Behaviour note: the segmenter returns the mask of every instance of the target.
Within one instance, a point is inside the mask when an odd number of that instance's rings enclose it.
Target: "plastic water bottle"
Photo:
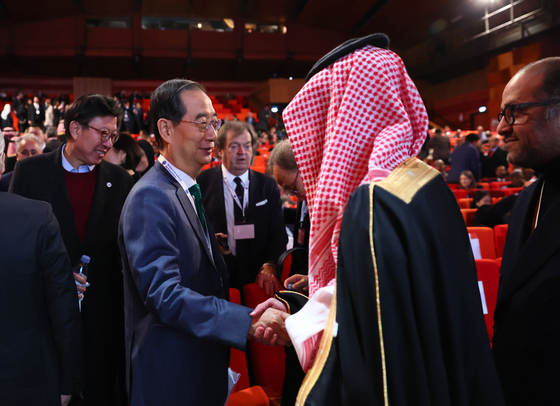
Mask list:
[[[87,287],[91,285],[87,282],[88,270],[88,265],[90,261],[90,257],[86,255],[83,255],[80,260],[80,262],[78,266],[78,274],[86,279],[86,284],[82,284],[77,281],[75,281],[76,285],[87,288]],[[81,293],[82,295],[83,296],[79,299],[80,311],[81,309],[81,302],[83,299],[85,293]]]

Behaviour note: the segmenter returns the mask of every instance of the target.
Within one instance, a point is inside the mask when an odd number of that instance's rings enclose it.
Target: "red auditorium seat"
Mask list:
[[[504,196],[509,196],[513,194],[521,192],[524,188],[525,187],[518,187],[516,188],[510,188],[502,189],[501,191],[503,192]]]
[[[457,200],[460,199],[469,197],[467,195],[467,190],[459,189],[452,189],[452,191],[454,194]]]
[[[449,189],[456,190],[458,188],[458,184],[448,183],[448,186],[451,188]]]
[[[475,208],[473,209],[461,209],[461,212],[463,216],[465,223],[467,227],[472,226],[474,226],[475,222],[475,218],[477,209]]]
[[[230,362],[229,367],[234,371],[241,374],[240,378],[238,382],[235,387],[235,391],[238,391],[246,389],[250,387],[248,368],[247,363],[246,356],[245,352],[232,348],[230,355]],[[234,288],[230,288],[230,302],[238,304],[241,304],[241,299],[239,290]]]
[[[501,189],[501,188],[510,184],[512,183],[510,182],[491,182],[490,184],[490,188],[493,189]]]
[[[271,347],[260,344],[253,340],[249,340],[249,348],[252,367],[255,383],[263,387],[267,387],[279,394],[282,392],[283,383],[285,371],[285,352],[283,346]],[[244,286],[244,292],[245,306],[253,308],[268,299],[263,290],[259,288],[257,283],[252,283]],[[281,288],[278,284],[276,291]]]
[[[504,192],[502,190],[492,189],[491,189],[487,191],[489,191],[492,198],[500,198],[504,196]]]
[[[486,310],[484,316],[489,337],[490,343],[493,336],[493,317],[496,305],[499,281],[500,268],[495,260],[485,259],[475,260],[479,284],[479,288],[483,305],[483,311]]]
[[[502,224],[500,225],[496,225],[494,228],[495,241],[496,253],[497,257],[500,258],[503,256],[503,251],[504,249],[507,232],[508,226],[507,224]]]
[[[461,198],[463,199],[458,199],[459,207],[462,209],[467,209],[471,208],[472,198]]]
[[[490,189],[490,184],[486,182],[479,182],[478,185],[481,186],[486,190]]]
[[[494,260],[497,258],[495,245],[494,230],[488,227],[466,227],[471,239],[478,239],[480,247],[481,258]]]
[[[256,386],[240,391],[231,394],[225,406],[269,406],[269,400],[267,395],[263,389],[259,386]]]

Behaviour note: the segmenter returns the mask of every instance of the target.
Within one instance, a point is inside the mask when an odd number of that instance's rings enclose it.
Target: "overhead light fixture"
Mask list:
[[[292,79],[293,81],[293,77],[289,77],[290,82]]]
[[[197,27],[200,29],[201,27],[202,29],[202,23],[198,23]]]
[[[278,108],[277,106],[273,106],[271,109],[271,110],[273,113],[277,113],[278,112]]]
[[[487,109],[486,106],[482,106],[478,108],[479,112],[480,113],[482,113],[486,112]]]

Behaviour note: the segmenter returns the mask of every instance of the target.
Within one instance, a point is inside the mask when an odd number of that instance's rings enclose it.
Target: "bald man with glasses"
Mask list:
[[[507,159],[511,164],[534,169],[543,175],[520,193],[511,215],[503,257],[497,303],[494,318],[493,352],[505,397],[508,406],[521,405],[560,405],[560,277],[560,239],[557,234],[560,223],[560,58],[556,57],[541,60],[527,66],[515,75],[504,89],[497,132],[504,137]]]
[[[52,152],[27,158],[16,164],[9,191],[28,198],[49,202],[60,226],[62,237],[72,266],[76,266],[83,254],[90,257],[88,281],[91,285],[81,304],[81,314],[84,338],[84,388],[83,392],[85,405],[126,405],[125,380],[124,328],[122,263],[117,243],[118,223],[124,202],[133,184],[133,178],[123,169],[102,159],[118,138],[117,128],[123,113],[112,99],[101,95],[84,95],[76,100],[67,111],[65,117],[65,126],[68,142]]]

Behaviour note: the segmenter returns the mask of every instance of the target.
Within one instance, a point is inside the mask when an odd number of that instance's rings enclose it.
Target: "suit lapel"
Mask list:
[[[190,201],[186,193],[181,186],[165,168],[157,160],[154,166],[163,173],[170,182],[176,189],[176,195],[190,223],[192,228],[199,239],[207,255],[213,264],[214,262],[213,257],[209,250],[205,235],[201,224],[197,214]],[[208,225],[210,224],[208,218],[203,209],[203,214]]]
[[[222,165],[220,164],[217,168],[214,175],[215,177],[213,182],[210,182],[210,185],[219,185],[216,189],[215,195],[214,202],[217,206],[217,213],[221,213],[218,220],[219,222],[217,229],[218,230],[225,230],[224,233],[227,234],[227,218],[225,205],[224,190],[224,182],[223,178]]]
[[[57,214],[57,219],[59,220],[60,226],[66,228],[68,233],[71,237],[67,242],[69,246],[67,248],[69,256],[73,260],[72,256],[77,255],[79,248],[79,239],[74,219],[74,217],[66,183],[65,172],[62,163],[62,146],[52,154],[52,162],[54,166],[53,170],[47,174],[47,178],[52,195],[52,205]]]
[[[508,298],[512,295],[521,287],[537,272],[544,266],[551,256],[555,254],[560,248],[560,238],[549,238],[557,233],[557,225],[560,220],[560,199],[556,200],[549,208],[543,217],[538,221],[538,225],[532,233],[530,233],[534,211],[540,195],[542,186],[542,178],[535,185],[523,202],[522,210],[517,214],[521,219],[513,229],[508,231],[507,239],[512,239],[511,244],[508,242],[509,247],[508,254],[518,253],[507,261],[507,274],[503,275],[503,287],[499,295],[499,302]],[[524,238],[529,234],[528,238]]]

